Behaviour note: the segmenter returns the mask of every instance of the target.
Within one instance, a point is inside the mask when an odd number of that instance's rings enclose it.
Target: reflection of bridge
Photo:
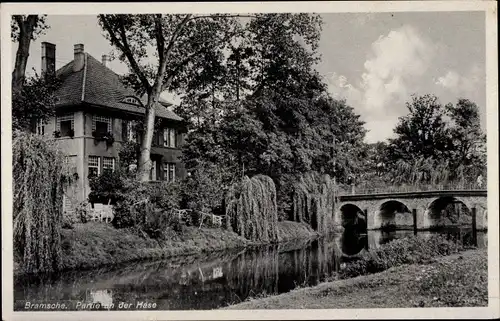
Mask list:
[[[346,194],[338,196],[339,204],[334,215],[335,226],[342,226],[362,213],[367,219],[367,229],[377,229],[390,225],[400,228],[427,229],[441,225],[444,211],[452,204],[461,204],[466,207],[462,211],[467,213],[465,219],[470,220],[479,229],[485,229],[487,225],[487,190],[470,189],[407,191],[402,192],[364,193]]]

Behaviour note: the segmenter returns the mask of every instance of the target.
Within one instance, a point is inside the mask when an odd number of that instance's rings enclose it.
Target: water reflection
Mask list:
[[[412,234],[414,231],[398,231],[390,232],[372,231],[362,234],[346,230],[343,234],[310,241],[303,241],[222,253],[212,253],[198,256],[178,257],[163,261],[128,264],[118,267],[76,272],[70,272],[40,277],[15,277],[15,310],[23,310],[27,301],[34,303],[66,302],[69,310],[79,310],[78,303],[93,303],[92,309],[123,310],[125,304],[131,304],[128,308],[133,310],[142,308],[137,304],[156,303],[155,309],[166,310],[212,309],[240,302],[249,297],[287,292],[300,285],[314,285],[337,272],[342,263],[351,260],[364,251],[376,248],[390,240]],[[445,232],[448,237],[459,239],[466,243],[471,239],[471,231],[463,229]],[[486,233],[478,231],[478,242],[480,247],[486,247]],[[424,235],[430,235],[438,232],[418,232]]]

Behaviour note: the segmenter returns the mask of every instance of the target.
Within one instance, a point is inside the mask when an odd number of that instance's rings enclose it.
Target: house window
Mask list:
[[[75,114],[72,113],[68,114],[57,116],[56,125],[56,131],[58,131],[59,132],[61,137],[68,136],[73,136],[74,132],[74,115]]]
[[[115,159],[112,157],[103,157],[103,172],[113,172],[115,168]]]
[[[126,103],[140,106],[142,105],[140,101],[137,98],[133,97],[127,97],[123,99],[122,102]]]
[[[152,160],[151,163],[152,161],[152,166],[150,172],[150,180],[155,181],[157,180],[156,173],[157,173],[156,166],[156,161]]]
[[[176,146],[176,134],[175,129],[171,128],[164,128],[163,134],[164,142],[164,147],[170,147],[175,148]]]
[[[163,179],[167,181],[171,182],[175,181],[175,177],[176,165],[175,163],[164,163],[163,166]]]
[[[93,132],[96,132],[102,134],[111,133],[112,129],[111,128],[112,126],[110,117],[95,115],[93,115],[92,124],[92,128]]]
[[[96,156],[89,156],[88,167],[88,173],[89,171],[88,177],[95,177],[100,175],[100,157]]]
[[[38,120],[37,122],[36,129],[36,133],[39,135],[44,135],[45,133],[45,122],[42,120]]]

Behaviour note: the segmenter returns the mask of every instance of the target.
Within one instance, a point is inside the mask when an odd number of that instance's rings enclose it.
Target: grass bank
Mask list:
[[[285,294],[258,299],[254,299],[228,307],[227,309],[331,309],[340,308],[399,308],[422,307],[458,307],[487,306],[487,250],[469,250],[430,260],[427,264],[408,264],[392,267],[383,272],[330,282],[324,283],[314,287],[297,289]]]
[[[187,227],[181,232],[172,234],[168,240],[157,240],[146,236],[142,237],[126,229],[116,229],[109,225],[101,223],[91,222],[84,224],[75,224],[73,229],[62,229],[62,270],[83,269],[88,269],[140,260],[155,260],[178,256],[182,256],[241,248],[252,246],[258,246],[259,244],[243,238],[235,233],[222,229]],[[304,224],[292,222],[278,222],[278,228],[279,242],[285,242],[295,239],[308,239],[318,236],[311,228]],[[14,269],[15,274],[21,273],[16,263]]]

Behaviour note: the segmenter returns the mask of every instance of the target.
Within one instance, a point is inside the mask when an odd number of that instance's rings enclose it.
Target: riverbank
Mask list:
[[[187,227],[181,232],[175,233],[167,240],[156,240],[146,236],[142,237],[125,229],[116,229],[109,225],[95,222],[91,222],[84,224],[75,224],[73,229],[63,229],[61,233],[62,239],[62,270],[89,269],[141,260],[161,260],[169,257],[182,256],[211,252],[223,251],[254,246],[263,245],[248,240],[232,232],[222,229]],[[278,222],[278,242],[286,242],[296,239],[311,239],[318,236],[308,225],[294,222]],[[16,263],[13,270],[16,275],[22,273]]]
[[[426,264],[415,264],[396,266],[382,272],[353,278],[323,283],[318,286],[298,289],[280,295],[257,299],[253,299],[226,308],[239,310],[248,309],[316,309],[361,308],[396,308],[429,307],[487,306],[487,249],[475,249],[434,259],[432,263]]]

